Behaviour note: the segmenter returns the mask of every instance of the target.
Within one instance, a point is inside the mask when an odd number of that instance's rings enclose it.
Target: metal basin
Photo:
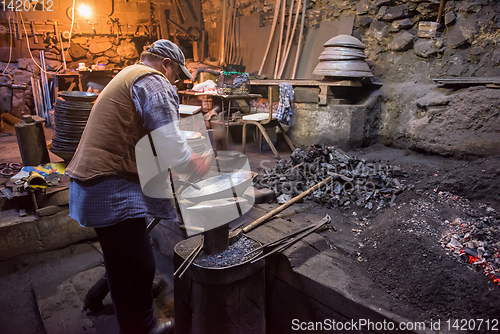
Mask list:
[[[365,48],[364,44],[358,39],[352,36],[348,35],[339,35],[334,37],[327,41],[324,45],[325,47],[330,46],[350,47],[354,48],[363,49]]]
[[[255,174],[251,172],[241,171],[243,172],[237,172],[219,175],[200,181],[195,184],[202,189],[198,190],[191,186],[187,188],[182,192],[181,197],[192,202],[197,203],[208,200],[213,200],[223,198],[229,198],[233,197],[233,190],[237,196],[241,197],[242,195],[251,183]]]

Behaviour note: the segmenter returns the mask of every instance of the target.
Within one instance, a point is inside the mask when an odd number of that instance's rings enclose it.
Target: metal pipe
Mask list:
[[[304,27],[305,13],[307,6],[307,0],[303,0],[302,16],[301,21],[301,26],[299,34],[299,39],[298,43],[296,56],[293,70],[291,79],[295,79],[298,62],[300,55],[302,41],[303,31]]]

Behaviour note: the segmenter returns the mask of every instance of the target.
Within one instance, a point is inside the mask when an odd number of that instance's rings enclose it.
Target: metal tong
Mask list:
[[[249,252],[244,255],[246,256],[262,249],[266,250],[272,247],[276,247],[269,251],[265,254],[258,257],[252,260],[251,263],[254,263],[274,253],[283,251],[298,241],[312,233],[316,231],[325,225],[331,222],[331,218],[328,214],[318,223],[309,225],[297,231],[291,233],[281,238],[264,245]]]
[[[180,278],[184,274],[194,261],[202,249],[203,247],[203,240],[202,243],[195,248],[185,259],[181,265],[176,270],[173,275],[175,276],[181,271],[178,277]]]

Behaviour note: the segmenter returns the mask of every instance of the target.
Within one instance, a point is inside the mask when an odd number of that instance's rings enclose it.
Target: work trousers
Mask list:
[[[152,284],[155,273],[155,262],[144,217],[139,219],[129,219],[107,227],[95,228],[102,248],[108,284],[121,334],[140,334],[147,333],[155,327],[156,321],[153,312]]]

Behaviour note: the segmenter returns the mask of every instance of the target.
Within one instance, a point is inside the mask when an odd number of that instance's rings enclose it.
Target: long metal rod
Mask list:
[[[226,15],[227,15],[227,28],[225,38],[226,43],[224,57],[223,56],[224,62],[225,64],[229,63],[229,54],[231,42],[230,38],[231,28],[231,22],[233,7],[234,0],[230,0],[229,7],[229,9]]]
[[[61,49],[61,52],[63,64],[64,71],[65,70],[67,69],[67,65],[66,60],[64,49],[62,38],[62,34],[61,36],[59,36],[60,45]],[[57,96],[56,97],[57,99]]]
[[[30,78],[31,81],[32,91],[34,103],[36,115],[40,116],[40,112],[38,106],[37,95],[36,91],[35,82],[33,77]]]
[[[40,74],[42,79],[43,87],[45,110],[46,122],[49,127],[52,123],[49,116],[49,112],[51,108],[50,88],[49,87],[47,75],[46,70],[46,64],[45,60],[44,51],[40,51],[40,60],[42,67],[43,71]]]
[[[236,49],[236,34],[235,36],[236,19],[237,9],[236,4],[236,0],[235,1],[233,18],[232,35],[231,39],[232,43],[231,54],[231,64],[234,64],[235,62],[237,50]]]
[[[301,0],[298,0],[296,9],[294,22],[293,29],[291,33],[290,37],[285,54],[283,58],[282,64],[280,70],[278,74],[278,79],[281,79],[283,72],[287,62],[289,53],[293,40],[295,33],[298,20],[300,7],[301,3]]]
[[[194,261],[195,259],[203,248],[203,243],[200,245],[199,245],[195,253],[191,258],[189,262],[185,267],[184,270],[180,273],[178,277],[180,278],[184,274]]]
[[[280,246],[277,247],[271,251],[263,255],[258,257],[251,261],[251,263],[254,263],[268,256],[277,252],[282,251],[286,249],[298,241],[311,234],[317,230],[324,225],[330,222],[331,220],[329,215],[327,215],[320,222],[311,228],[297,236],[297,237]]]
[[[221,65],[224,61],[225,44],[226,14],[227,4],[227,0],[223,0],[222,5],[222,21],[221,34],[220,47],[219,62]]]
[[[282,7],[282,15],[280,25],[280,31],[278,48],[275,65],[274,74],[273,79],[277,79],[278,70],[280,65],[281,56],[281,52],[283,39],[284,25],[286,9],[286,0],[283,0]]]
[[[284,50],[286,50],[287,47],[289,42],[290,37],[290,33],[292,24],[293,10],[294,4],[294,0],[291,0],[291,3],[289,8],[287,28],[286,30],[284,46]],[[283,52],[280,63],[280,67],[281,69],[281,64],[284,60],[284,58],[285,52]]]
[[[161,218],[156,217],[154,218],[153,218],[147,226],[147,230],[149,234],[153,228],[160,222]]]
[[[303,31],[304,27],[305,13],[307,6],[307,0],[303,0],[302,16],[301,21],[301,26],[299,34],[299,38],[296,56],[293,70],[291,79],[295,79],[298,62],[300,55],[302,41]]]

